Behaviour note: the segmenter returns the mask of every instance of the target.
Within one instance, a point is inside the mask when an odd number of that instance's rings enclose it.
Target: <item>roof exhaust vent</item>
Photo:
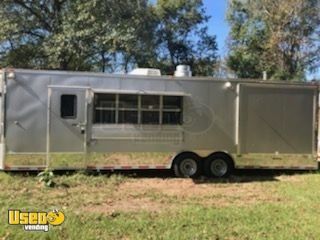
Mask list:
[[[188,65],[178,65],[176,68],[176,70],[174,74],[174,76],[179,77],[191,77],[192,75],[192,71],[190,70],[190,66]]]

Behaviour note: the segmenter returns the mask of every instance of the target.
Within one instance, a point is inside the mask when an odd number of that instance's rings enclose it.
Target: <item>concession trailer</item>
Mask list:
[[[155,69],[138,69],[129,74],[115,74],[14,69],[2,69],[0,79],[0,169],[7,171],[36,171],[48,168],[56,170],[82,170],[153,169],[173,169],[177,176],[186,177],[195,177],[201,174],[218,177],[227,176],[234,168],[281,169],[318,169],[317,157],[319,149],[318,142],[318,133],[319,97],[318,84],[312,83],[234,79],[219,79],[208,77],[192,77],[188,66],[178,66],[174,76],[161,76],[160,71]]]

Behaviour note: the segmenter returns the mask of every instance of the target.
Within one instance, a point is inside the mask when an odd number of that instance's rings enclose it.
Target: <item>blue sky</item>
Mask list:
[[[206,10],[206,14],[211,17],[208,23],[208,28],[210,33],[216,35],[218,44],[219,52],[218,52],[220,56],[225,56],[227,53],[226,40],[228,35],[229,29],[229,25],[228,25],[226,20],[225,19],[225,15],[227,8],[227,4],[228,0],[203,0],[203,3]],[[157,2],[155,1],[157,0],[149,0],[153,3]]]
[[[211,17],[208,23],[209,32],[214,34],[217,38],[217,40],[219,51],[219,55],[224,57],[227,53],[227,49],[226,42],[229,30],[229,26],[226,20],[225,16],[227,8],[227,1],[225,0],[204,0],[203,2],[206,9],[206,11],[207,15]]]

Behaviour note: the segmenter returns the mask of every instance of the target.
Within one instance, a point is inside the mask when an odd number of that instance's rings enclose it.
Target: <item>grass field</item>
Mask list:
[[[81,173],[60,175],[55,177],[56,186],[52,188],[43,187],[34,175],[9,174],[0,172],[0,239],[156,239],[319,239],[320,233],[320,174],[315,172],[299,174],[277,174],[265,173],[261,176],[257,173],[248,176],[241,174],[226,180],[210,180],[202,179],[198,180],[155,177],[133,177],[129,175],[88,175]],[[50,210],[54,208],[62,209],[66,216],[65,222],[60,226],[52,227],[49,232],[25,232],[21,226],[10,226],[7,222],[7,209]]]

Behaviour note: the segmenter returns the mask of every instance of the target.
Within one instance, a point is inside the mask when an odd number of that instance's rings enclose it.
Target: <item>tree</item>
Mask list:
[[[0,4],[0,22],[3,27],[0,30],[0,62],[1,66],[71,70],[90,70],[116,72],[122,71],[126,72],[135,66],[144,67],[159,67],[166,73],[173,73],[175,66],[182,63],[191,65],[195,74],[212,75],[216,58],[216,45],[215,36],[209,35],[207,29],[204,25],[208,19],[204,12],[202,0],[159,0],[155,5],[146,0],[95,0],[91,1],[83,0],[3,0]]]
[[[208,21],[209,17],[205,15],[202,0],[158,0],[156,5],[155,10],[159,23],[156,31],[158,47],[157,51],[161,68],[171,75],[174,72],[175,66],[179,64],[186,64],[190,65],[195,75],[213,75],[214,65],[217,57],[216,53],[217,47],[215,36],[208,34],[208,30],[205,24]]]
[[[76,13],[77,3],[64,0],[37,0],[33,1],[19,0],[3,0],[0,4],[0,21],[5,27],[0,29],[0,40],[2,49],[1,54],[2,55],[1,62],[2,65],[11,65],[15,67],[41,68],[60,69],[64,70],[73,68],[72,65],[76,68],[81,69],[88,69],[90,67],[83,56],[83,50],[77,38],[68,32],[70,29],[70,23],[68,20],[77,17],[71,13]]]
[[[80,11],[77,15],[83,16],[79,28],[88,29],[86,37],[90,39],[90,43],[92,56],[92,64],[97,67],[102,71],[111,71],[111,72],[124,70],[126,72],[130,69],[131,65],[138,63],[146,64],[151,57],[150,56],[155,47],[153,44],[153,28],[156,23],[151,13],[151,8],[146,0],[135,0],[137,1],[125,0],[121,1],[115,0],[109,0],[103,1],[83,1],[82,6],[79,6]],[[94,16],[94,21],[89,20]],[[77,18],[75,24],[80,21]]]
[[[230,49],[228,61],[228,65],[236,72],[239,77],[250,78],[257,78],[261,77],[263,71],[267,71],[268,76],[272,79],[284,79],[282,80],[296,79],[303,80],[307,71],[315,69],[319,61],[319,25],[320,21],[318,0],[292,0],[284,1],[270,0],[230,0],[227,18],[231,26],[229,47]]]
[[[5,66],[10,65],[17,67],[71,70],[91,70],[98,67],[102,71],[106,71],[106,66],[111,65],[111,61],[115,60],[117,54],[124,53],[130,53],[133,48],[132,43],[141,36],[141,31],[137,31],[142,24],[143,26],[144,16],[142,13],[147,5],[147,0],[128,1],[105,0],[107,1],[97,0],[93,1],[77,0],[37,0],[33,1],[21,0],[5,0],[0,3],[0,21],[4,27],[0,29],[1,65]]]

